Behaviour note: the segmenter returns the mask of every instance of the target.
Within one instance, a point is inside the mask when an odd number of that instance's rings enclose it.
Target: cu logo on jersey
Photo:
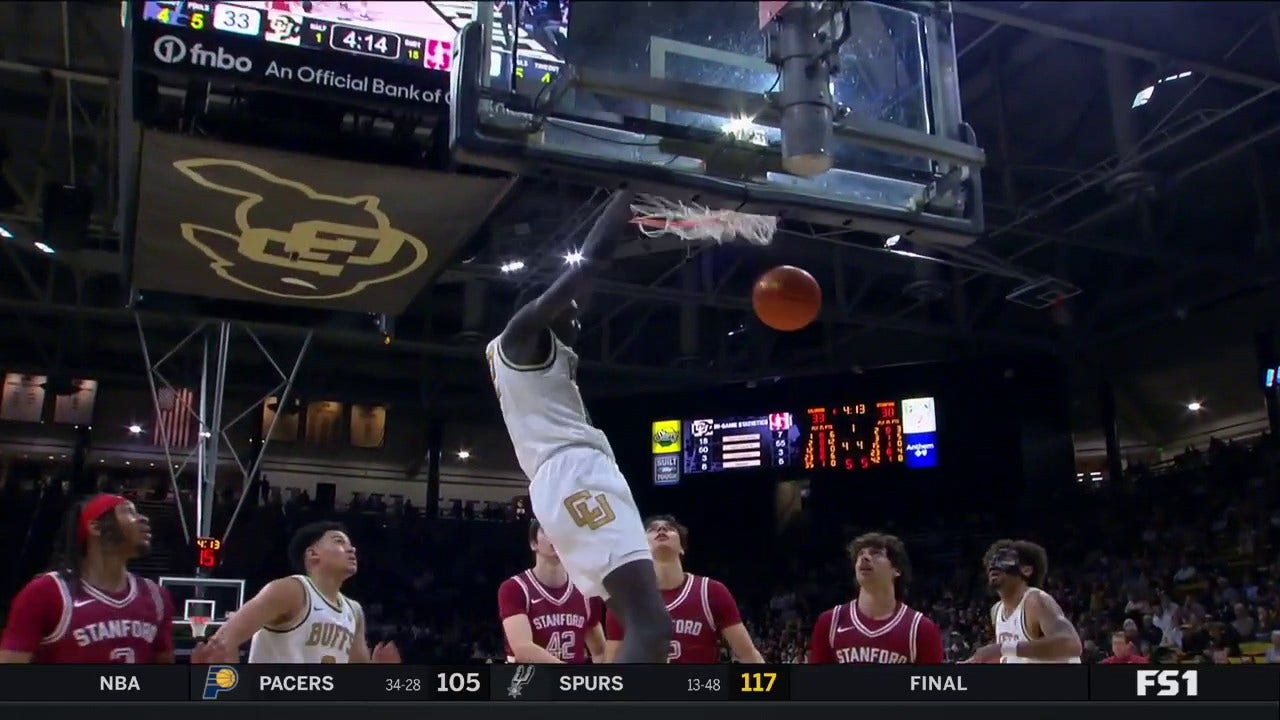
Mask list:
[[[599,494],[593,497],[588,491],[584,490],[573,493],[563,500],[563,504],[576,526],[593,531],[597,530],[615,520],[616,516],[604,494]]]

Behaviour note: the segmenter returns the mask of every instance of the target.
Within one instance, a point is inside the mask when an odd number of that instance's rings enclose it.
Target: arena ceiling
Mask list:
[[[733,248],[693,249],[634,241],[597,287],[584,334],[584,381],[595,395],[865,368],[959,357],[1040,351],[1060,355],[1089,383],[1101,373],[1151,372],[1154,359],[1131,339],[1233,302],[1233,317],[1280,277],[1275,245],[1280,223],[1273,172],[1280,157],[1280,23],[1270,3],[958,3],[954,5],[964,113],[989,155],[984,178],[988,230],[965,263],[987,266],[986,272],[921,262],[886,251],[877,240],[789,225],[767,250]],[[116,235],[118,129],[116,111],[121,39],[119,2],[0,2],[0,223],[17,237],[0,241],[0,360],[7,367],[139,382],[143,365]],[[471,402],[487,383],[476,342],[501,328],[517,290],[500,265],[517,253],[533,268],[553,268],[580,228],[591,191],[530,181],[506,204],[436,283],[412,303],[388,346],[368,327],[327,327],[319,331],[300,380],[304,386],[369,398],[409,398],[490,409],[492,402]],[[814,268],[828,291],[829,312],[809,331],[781,337],[752,322],[747,294],[757,273],[780,262]],[[38,252],[41,189],[49,182],[88,185],[95,193],[91,237],[79,250]],[[1022,279],[1056,277],[1082,290],[1060,309],[1037,309],[1006,300]],[[170,345],[190,331],[198,319],[147,314],[142,320],[155,347]],[[270,349],[294,348],[304,332],[286,321],[256,325]],[[244,342],[232,352],[236,383],[266,369],[252,345]],[[1249,323],[1234,323],[1243,335],[1213,342],[1247,342]],[[1173,345],[1207,345],[1203,335]],[[1153,89],[1135,108],[1141,89]]]

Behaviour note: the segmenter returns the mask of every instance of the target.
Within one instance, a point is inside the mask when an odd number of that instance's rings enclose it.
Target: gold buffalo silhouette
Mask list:
[[[210,258],[212,270],[219,276],[242,287],[273,297],[313,300],[329,300],[355,295],[372,285],[401,278],[425,264],[429,251],[421,240],[392,226],[389,217],[379,208],[379,197],[364,195],[345,197],[322,194],[302,182],[287,179],[243,161],[212,158],[195,158],[173,162],[174,168],[201,187],[243,199],[234,208],[234,231],[181,222],[182,237]]]

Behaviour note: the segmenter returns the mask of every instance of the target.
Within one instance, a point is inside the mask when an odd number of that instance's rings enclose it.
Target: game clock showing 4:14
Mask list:
[[[361,54],[378,56],[394,60],[401,58],[401,40],[397,35],[366,29],[349,27],[342,25],[334,25],[330,34],[330,45],[333,49]]]

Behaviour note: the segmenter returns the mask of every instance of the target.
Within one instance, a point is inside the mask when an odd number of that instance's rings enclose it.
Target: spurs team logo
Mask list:
[[[513,699],[521,697],[524,689],[532,679],[536,670],[536,666],[532,665],[520,665],[516,669],[511,682],[508,687],[508,696]]]
[[[604,494],[599,494],[593,497],[588,491],[583,490],[572,494],[564,499],[563,504],[568,511],[575,525],[593,531],[597,530],[615,520],[616,516]]]
[[[189,222],[181,223],[181,236],[209,259],[212,271],[226,281],[264,295],[301,300],[329,300],[356,295],[372,285],[398,279],[420,268],[427,261],[428,249],[421,240],[394,227],[375,196],[344,196],[325,195],[298,181],[284,178],[246,162],[213,158],[196,158],[174,162],[173,167],[194,184],[218,194],[240,198],[226,227],[212,227]],[[216,205],[216,194],[207,199]]]

